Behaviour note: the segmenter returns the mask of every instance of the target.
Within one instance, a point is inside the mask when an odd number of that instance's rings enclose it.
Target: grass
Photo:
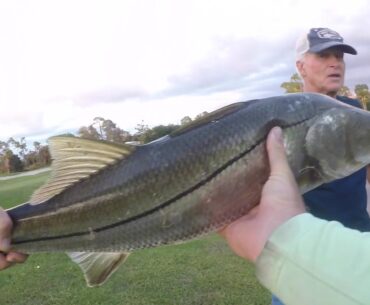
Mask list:
[[[49,172],[44,173],[32,176],[27,176],[0,181],[0,205],[4,208],[9,208],[15,205],[26,202],[29,198],[33,191],[43,184],[49,175],[51,173]]]
[[[196,240],[180,245],[141,250],[132,254],[125,263],[112,277],[105,285],[99,288],[87,288],[79,268],[69,260],[65,254],[36,254],[31,256],[25,264],[0,272],[0,305],[69,305],[73,304],[86,305],[162,305],[170,304],[189,305],[231,305],[235,304],[256,305],[270,304],[270,294],[262,287],[258,283],[254,275],[254,269],[252,265],[234,255],[219,236],[213,234],[206,238]],[[5,208],[27,201],[33,190],[42,185],[49,173],[44,173],[35,176],[18,178],[7,181],[0,181],[0,203]]]

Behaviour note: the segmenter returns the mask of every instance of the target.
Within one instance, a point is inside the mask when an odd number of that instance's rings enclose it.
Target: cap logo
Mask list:
[[[336,32],[332,30],[328,29],[322,29],[316,32],[318,37],[323,39],[338,40],[342,40],[342,37]]]

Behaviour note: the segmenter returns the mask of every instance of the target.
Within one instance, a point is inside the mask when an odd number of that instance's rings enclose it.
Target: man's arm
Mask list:
[[[10,248],[10,242],[12,227],[12,222],[10,218],[4,210],[0,207],[0,270],[5,269],[17,263],[21,263],[25,261],[27,257],[27,255],[20,253],[12,252]]]
[[[346,228],[337,222],[330,222],[316,218],[310,214],[304,213],[291,219],[278,228],[270,237],[264,249],[256,262],[256,271],[259,282],[279,297],[286,305],[297,304],[307,305],[311,304],[322,305],[331,304],[342,305],[369,304],[370,298],[370,260],[369,256],[370,250],[370,233],[364,233]]]

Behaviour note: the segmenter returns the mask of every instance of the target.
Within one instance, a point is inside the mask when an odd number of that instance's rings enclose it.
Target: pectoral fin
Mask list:
[[[82,269],[86,282],[89,287],[99,286],[105,283],[105,282],[117,269],[126,259],[130,253],[119,253],[115,252],[109,253],[85,252],[74,252],[66,254]]]

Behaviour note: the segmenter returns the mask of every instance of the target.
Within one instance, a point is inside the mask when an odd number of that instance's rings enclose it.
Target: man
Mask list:
[[[335,98],[339,101],[353,106],[361,108],[360,101],[337,95],[344,82],[345,68],[344,53],[356,55],[357,51],[351,46],[343,42],[343,38],[336,32],[327,28],[312,28],[309,32],[298,39],[296,47],[296,67],[303,81],[303,92],[312,92],[324,94]],[[366,209],[367,205],[366,182],[366,169],[364,168],[347,177],[323,185],[305,194],[303,198],[308,209],[313,215],[326,220],[335,220],[341,222],[344,226],[361,231],[370,231],[370,220]],[[283,304],[277,298],[273,297],[272,305],[279,305]]]

